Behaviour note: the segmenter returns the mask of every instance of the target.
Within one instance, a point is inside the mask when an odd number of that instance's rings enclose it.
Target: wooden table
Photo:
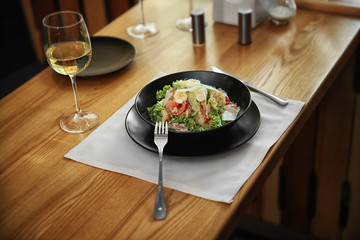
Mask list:
[[[195,8],[205,9],[207,22],[205,47],[193,47],[191,33],[177,30],[175,26],[176,19],[187,16],[188,4],[181,0],[166,1],[160,0],[147,0],[145,4],[146,20],[156,22],[159,28],[159,34],[143,40],[130,38],[126,33],[126,26],[138,23],[139,7],[131,9],[101,30],[97,35],[120,37],[130,42],[138,49],[135,61],[125,69],[111,74],[90,78],[78,78],[81,107],[99,112],[103,122],[132,97],[151,79],[160,71],[169,73],[192,69],[208,70],[214,65],[243,78],[255,85],[280,96],[306,102],[305,107],[295,121],[271,149],[260,166],[237,194],[232,204],[214,202],[169,189],[165,189],[169,209],[167,218],[163,221],[154,220],[152,213],[156,189],[156,185],[131,177],[95,168],[64,158],[65,154],[84,139],[90,133],[78,134],[69,134],[59,129],[58,123],[61,116],[74,109],[69,77],[59,75],[49,68],[40,73],[18,89],[0,101],[0,239],[27,239],[31,238],[54,239],[102,239],[106,238],[127,239],[204,239],[225,238],[229,236],[244,212],[257,194],[269,175],[320,102],[360,43],[360,20],[344,16],[299,9],[296,16],[290,24],[278,27],[267,20],[252,32],[252,45],[242,46],[237,43],[237,27],[212,22],[212,5],[210,0],[194,1]]]

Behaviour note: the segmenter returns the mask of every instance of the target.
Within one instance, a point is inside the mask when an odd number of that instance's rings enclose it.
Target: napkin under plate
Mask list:
[[[289,100],[288,106],[280,106],[267,98],[255,92],[251,92],[252,98],[260,110],[261,124],[256,135],[243,145],[230,151],[203,157],[184,157],[164,156],[163,168],[164,186],[170,188],[200,197],[216,201],[231,203],[235,195],[260,164],[271,146],[276,142],[296,117],[304,105],[304,102]],[[135,96],[123,106],[79,144],[67,153],[65,157],[85,164],[131,176],[157,184],[158,174],[158,154],[148,151],[132,141],[125,128],[125,117],[134,102]]]

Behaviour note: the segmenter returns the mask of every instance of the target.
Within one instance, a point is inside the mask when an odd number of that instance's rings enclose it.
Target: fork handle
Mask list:
[[[162,168],[162,156],[160,157],[159,166],[159,171],[158,184],[156,198],[154,208],[154,214],[153,214],[156,219],[161,220],[165,218],[167,214],[167,209],[166,204],[163,187]]]
[[[275,102],[282,106],[284,106],[288,104],[288,100],[277,96],[265,91],[235,76],[218,68],[214,66],[212,67],[211,67],[214,72],[222,73],[223,74],[228,75],[237,79],[248,87],[269,98]]]
[[[272,94],[253,85],[249,83],[245,82],[245,86],[246,85],[250,88],[261,94],[262,94],[282,106],[286,106],[288,104],[288,100],[285,99],[278,96]]]

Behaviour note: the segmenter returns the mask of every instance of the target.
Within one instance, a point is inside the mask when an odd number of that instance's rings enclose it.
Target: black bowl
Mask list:
[[[240,119],[250,106],[251,102],[251,95],[249,89],[241,82],[235,78],[224,74],[207,71],[187,71],[167,75],[159,78],[146,85],[137,95],[135,101],[135,107],[137,112],[145,122],[155,128],[155,124],[151,120],[147,108],[152,106],[157,102],[156,95],[156,91],[161,89],[166,85],[171,85],[175,80],[190,79],[195,79],[200,80],[201,83],[212,86],[216,88],[220,88],[227,92],[229,98],[239,106],[240,106],[240,111],[237,116],[236,119],[223,126],[208,130],[192,132],[182,132],[169,130],[170,134],[175,135],[178,137],[193,137],[202,136],[209,134],[218,134],[225,131],[230,128]]]

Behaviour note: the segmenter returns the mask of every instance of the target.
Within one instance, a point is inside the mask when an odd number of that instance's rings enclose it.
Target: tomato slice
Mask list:
[[[210,118],[206,118],[205,116],[205,124],[209,124],[209,121],[212,119]]]
[[[188,103],[185,101],[184,100],[182,104],[175,103],[177,102],[175,100],[171,100],[166,103],[165,106],[174,116],[177,116],[185,112],[188,107]]]
[[[176,107],[176,109],[179,105],[175,100],[171,100],[169,101],[165,104],[165,107],[170,111]]]
[[[225,104],[227,105],[231,104],[231,102],[228,96],[225,96]]]
[[[186,111],[188,107],[188,103],[185,101],[181,102],[183,103],[178,107],[178,113],[175,115],[179,115]]]

